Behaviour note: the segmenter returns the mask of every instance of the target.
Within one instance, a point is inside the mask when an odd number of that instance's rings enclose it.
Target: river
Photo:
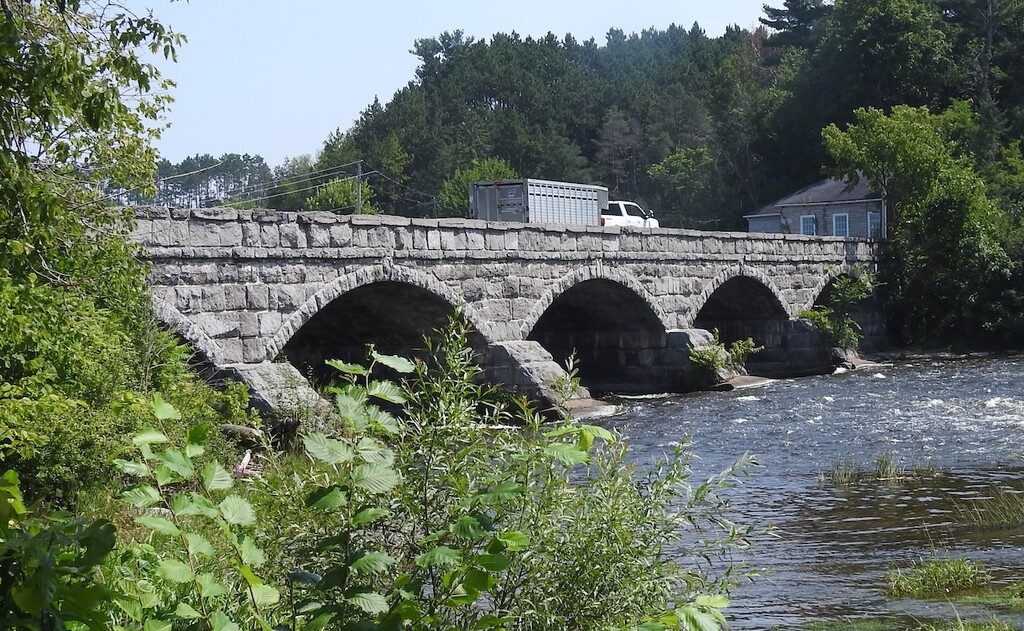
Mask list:
[[[635,461],[644,465],[662,457],[674,441],[688,438],[698,458],[693,465],[697,477],[706,477],[730,464],[746,452],[754,453],[762,466],[730,493],[738,521],[773,526],[776,537],[759,537],[744,560],[763,575],[735,590],[726,613],[733,629],[799,628],[813,622],[879,618],[891,621],[891,629],[905,629],[907,620],[971,618],[989,619],[992,613],[949,603],[887,598],[883,592],[887,569],[943,556],[978,559],[1003,585],[1024,578],[1024,528],[981,531],[963,526],[959,506],[990,495],[993,486],[1024,489],[1024,357],[998,359],[967,359],[900,362],[836,375],[774,381],[760,387],[658,399],[630,400],[625,413],[606,422],[629,437]],[[888,454],[906,467],[907,480],[892,482],[867,479],[838,485],[830,477],[836,462],[853,460],[864,472],[874,472],[877,455]],[[1023,629],[1024,616],[1009,619]]]

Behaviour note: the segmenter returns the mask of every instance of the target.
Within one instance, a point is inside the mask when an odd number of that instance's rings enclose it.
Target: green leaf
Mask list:
[[[372,397],[386,401],[391,403],[400,405],[406,403],[407,398],[403,389],[393,382],[387,381],[374,381],[369,384],[368,390],[368,394]]]
[[[389,608],[387,601],[382,595],[374,592],[361,592],[346,596],[345,600],[364,612],[373,615],[381,614],[387,612]]]
[[[210,432],[210,426],[203,424],[191,426],[186,437],[186,444],[200,446],[205,445]]]
[[[372,494],[381,494],[389,491],[400,483],[401,478],[397,471],[389,467],[375,464],[364,464],[355,468],[352,473],[352,482],[355,487],[362,489]]]
[[[164,518],[156,516],[147,515],[138,517],[134,520],[137,524],[141,525],[155,532],[168,535],[179,535],[180,531],[178,527],[170,521]]]
[[[180,412],[170,404],[164,401],[160,393],[155,393],[153,397],[152,407],[155,418],[159,420],[177,420],[181,418]],[[165,440],[160,442],[166,442],[166,438]]]
[[[201,595],[205,598],[214,598],[223,595],[227,593],[225,586],[218,581],[217,577],[210,573],[205,573],[197,576],[195,580],[199,583]]]
[[[185,583],[193,581],[195,576],[189,565],[181,561],[174,559],[164,559],[159,562],[157,568],[157,573],[163,578],[171,582],[178,583]]]
[[[395,455],[393,451],[372,438],[368,437],[363,437],[356,446],[356,451],[361,460],[365,462],[386,466],[390,466],[394,463]]]
[[[688,606],[676,608],[676,612],[680,619],[680,623],[681,628],[691,631],[720,631],[721,626],[714,617],[695,608]]]
[[[602,427],[591,425],[583,425],[581,428],[582,431],[602,440],[608,443],[614,443],[616,439],[615,435],[610,431]]]
[[[169,442],[165,434],[154,429],[146,429],[133,436],[132,440],[133,444],[139,447],[146,445]]]
[[[345,374],[362,376],[369,374],[366,368],[360,365],[348,363],[337,360],[326,360],[325,364]]]
[[[172,506],[175,516],[201,515],[211,519],[216,518],[219,513],[217,507],[207,498],[195,492],[191,492],[188,498],[183,494],[176,496]]]
[[[394,558],[382,552],[375,552],[367,552],[350,563],[350,569],[357,574],[373,574],[383,572],[396,562]]]
[[[176,617],[192,620],[204,618],[202,614],[188,604],[183,602],[179,602],[175,610]]]
[[[207,491],[227,490],[233,486],[233,480],[231,475],[220,463],[210,462],[205,465],[203,472],[203,484]]]
[[[187,444],[185,448],[185,455],[189,458],[197,458],[205,453],[205,449],[203,446],[194,444]]]
[[[116,459],[112,461],[114,465],[120,472],[137,477],[144,477],[150,475],[150,469],[144,462],[128,461],[121,459]]]
[[[347,498],[343,490],[336,486],[319,488],[310,493],[305,500],[306,507],[324,511],[330,511],[341,507],[347,505]]]
[[[341,464],[353,458],[354,452],[350,444],[327,436],[320,432],[311,432],[303,436],[302,440],[308,454],[313,458],[329,464]]]
[[[353,397],[349,394],[338,394],[335,398],[335,406],[340,416],[349,423],[352,428],[357,434],[365,431],[369,422],[367,415],[365,399]]]
[[[456,536],[464,539],[475,540],[482,538],[486,534],[486,530],[482,526],[476,517],[469,515],[464,515],[457,520],[450,528],[451,532]]]
[[[159,619],[148,619],[143,625],[143,631],[172,631],[172,626],[171,622]]]
[[[471,568],[464,573],[462,585],[468,591],[482,592],[490,589],[496,584],[496,580],[488,572],[475,568]]]
[[[121,499],[140,509],[144,509],[152,507],[161,501],[161,495],[153,486],[146,485],[127,490],[121,495]]]
[[[210,615],[209,621],[211,627],[211,631],[240,631],[239,625],[233,622],[222,611],[217,611]]]
[[[367,418],[371,424],[378,429],[388,434],[395,435],[401,432],[401,426],[396,417],[374,405],[370,405],[365,408]]]
[[[457,565],[462,563],[462,555],[461,551],[445,546],[440,546],[430,550],[427,552],[416,557],[415,560],[416,565],[422,568],[437,566]]]
[[[263,584],[250,587],[253,601],[259,607],[276,604],[281,599],[278,590],[268,585]]]
[[[252,567],[258,567],[265,563],[266,559],[264,552],[258,547],[252,537],[244,537],[241,542],[237,547],[237,551],[242,559],[243,563]]]
[[[160,454],[160,458],[165,466],[185,479],[191,478],[195,473],[193,465],[191,461],[186,455],[179,451],[174,449],[167,449]]]
[[[189,553],[195,556],[203,556],[210,557],[214,556],[215,551],[212,545],[206,538],[199,534],[193,533],[186,533],[187,546]]]
[[[371,351],[371,358],[376,362],[384,365],[400,373],[405,374],[412,373],[415,369],[415,364],[409,360],[399,356],[378,354],[376,351]]]
[[[255,513],[250,503],[243,498],[237,495],[230,495],[223,500],[219,505],[220,513],[229,524],[245,526],[253,525],[256,521]]]
[[[365,509],[357,513],[352,520],[352,525],[354,528],[358,528],[390,514],[389,509],[377,507]]]
[[[509,501],[521,495],[525,492],[525,487],[514,482],[510,481],[504,481],[497,485],[487,489],[486,491],[479,493],[470,499],[471,504],[495,505]]]
[[[474,560],[475,564],[485,569],[492,571],[502,571],[508,568],[510,564],[510,559],[503,554],[481,554]]]
[[[296,568],[288,572],[288,578],[295,582],[315,587],[320,583],[321,576],[312,572],[307,571]]]
[[[589,456],[587,452],[575,445],[564,443],[553,443],[548,445],[544,449],[545,453],[567,465],[572,466],[585,463],[589,460]]]
[[[720,610],[728,607],[730,602],[729,598],[723,594],[700,594],[695,599],[695,603],[698,607],[705,608],[711,608]]]
[[[497,540],[503,544],[508,551],[518,551],[527,548],[530,544],[530,538],[526,533],[519,531],[503,532],[497,536]]]

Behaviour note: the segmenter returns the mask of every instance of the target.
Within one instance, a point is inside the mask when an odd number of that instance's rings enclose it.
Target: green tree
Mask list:
[[[453,175],[445,181],[438,197],[438,211],[441,216],[448,217],[467,217],[469,212],[469,189],[472,182],[501,179],[515,179],[519,177],[513,168],[500,158],[488,158],[483,160],[473,160],[469,167],[457,169]]]
[[[883,196],[887,212],[888,260],[882,271],[883,292],[889,297],[895,331],[906,342],[960,341],[972,338],[983,339],[994,301],[994,296],[1012,266],[995,236],[1000,214],[995,204],[987,197],[984,183],[974,169],[971,158],[957,155],[957,145],[949,139],[946,117],[930,114],[926,108],[894,107],[891,114],[872,108],[856,110],[856,122],[843,131],[833,124],[822,131],[825,143],[837,164],[833,175],[853,180],[863,175]]]
[[[352,178],[330,180],[325,184],[319,186],[315,191],[304,203],[305,209],[317,211],[330,211],[340,214],[354,214],[358,211],[363,214],[377,214],[377,210],[371,205],[370,200],[374,197],[374,192],[370,185],[364,182],[360,184],[362,191],[357,190],[357,180]]]

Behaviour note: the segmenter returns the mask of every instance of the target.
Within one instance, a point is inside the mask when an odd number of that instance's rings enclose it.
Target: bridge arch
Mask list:
[[[529,341],[538,343],[548,351],[557,362],[563,363],[574,353],[579,360],[579,374],[583,385],[592,391],[637,392],[662,391],[667,390],[664,371],[659,372],[657,366],[663,365],[667,340],[665,323],[667,319],[656,301],[635,278],[615,270],[604,270],[596,266],[575,271],[559,279],[540,299],[524,325],[523,336]]]
[[[743,264],[727,267],[709,281],[702,292],[694,300],[692,309],[684,316],[683,321],[695,326],[699,315],[722,286],[738,279],[749,279],[756,282],[774,298],[774,303],[789,317],[793,317],[795,313],[771,277],[760,270]]]
[[[584,282],[594,280],[605,280],[614,282],[631,291],[650,308],[651,312],[656,316],[664,329],[670,328],[668,315],[653,296],[636,277],[615,269],[607,269],[600,265],[593,265],[578,269],[556,280],[540,297],[521,326],[521,335],[525,339],[535,327],[540,319],[555,301],[568,290]]]
[[[798,306],[796,313],[801,311],[808,310],[819,304],[822,299],[827,296],[828,291],[833,284],[839,277],[849,275],[852,268],[845,264],[840,266],[829,266],[825,271],[824,275],[815,287],[808,292],[808,299]]]
[[[219,347],[216,341],[204,332],[200,326],[190,320],[169,303],[156,297],[151,297],[153,314],[159,322],[170,328],[174,329],[190,344],[215,366],[224,366]]]
[[[316,373],[327,353],[342,350],[337,357],[349,361],[362,361],[364,344],[373,340],[382,352],[408,354],[422,342],[422,334],[445,323],[447,315],[458,310],[475,331],[471,335],[471,342],[480,352],[490,345],[491,337],[487,324],[471,305],[465,305],[462,296],[430,275],[414,269],[385,264],[364,268],[337,278],[311,297],[287,319],[268,344],[266,358],[272,360],[283,353],[295,364],[305,364]]]

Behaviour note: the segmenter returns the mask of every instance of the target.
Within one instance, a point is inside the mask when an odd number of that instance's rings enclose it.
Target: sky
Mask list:
[[[515,31],[523,37],[572,34],[579,42],[593,37],[601,45],[611,27],[630,33],[650,28],[663,29],[674,23],[688,28],[697,22],[710,37],[720,36],[728,25],[755,28],[765,0],[518,0],[505,4],[463,0],[438,1],[384,0],[357,3],[350,0],[191,0],[186,2],[163,0],[126,0],[125,4],[140,14],[150,10],[161,22],[188,37],[174,64],[160,58],[154,62],[177,84],[167,122],[171,125],[156,145],[162,156],[175,163],[191,154],[258,153],[272,166],[302,154],[315,154],[334,129],[347,130],[376,96],[384,104],[414,77],[418,59],[409,52],[415,40],[461,29],[467,35],[486,40],[494,33]]]

